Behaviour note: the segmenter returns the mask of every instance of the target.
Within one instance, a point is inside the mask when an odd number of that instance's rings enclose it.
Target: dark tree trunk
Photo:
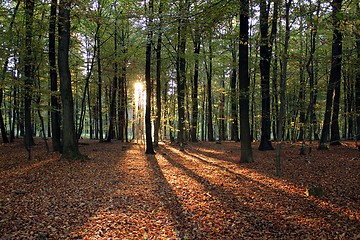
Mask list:
[[[118,58],[117,37],[117,19],[115,19],[114,30],[114,48],[115,60],[113,66],[114,74],[112,82],[111,95],[109,114],[109,127],[108,131],[107,142],[111,142],[111,141],[114,137],[114,128],[116,121],[116,101],[117,91],[118,85],[117,87],[118,79]],[[115,11],[116,13],[116,8]]]
[[[99,140],[102,141],[103,141],[103,126],[102,107],[102,78],[101,53],[101,49],[100,36],[98,35],[96,40],[97,48],[97,61],[98,85],[98,92],[97,96],[98,104],[98,122]],[[101,23],[96,23],[98,24],[98,28],[100,28]]]
[[[249,26],[249,0],[240,0],[240,27],[239,60],[239,75],[240,97],[239,103],[240,105],[240,124],[241,146],[241,153],[240,162],[244,163],[248,163],[253,162],[253,158],[252,151],[250,135],[249,114],[249,93],[250,80],[249,75],[248,48],[249,32],[248,34]]]
[[[331,142],[339,142],[340,138],[338,122],[339,105],[340,95],[341,68],[342,54],[342,34],[340,30],[340,20],[338,15],[341,10],[342,0],[334,0],[332,4],[333,8],[333,12],[332,16],[333,20],[333,34],[332,53],[331,70],[326,99],[326,108],[324,116],[323,128],[322,131],[318,149],[320,150],[327,149],[326,143],[328,139],[330,132],[330,125],[331,127]]]
[[[50,77],[50,86],[52,94],[51,97],[51,121],[52,143],[53,151],[57,152],[61,152],[61,133],[60,124],[61,126],[60,117],[60,105],[58,101],[57,90],[58,92],[58,83],[56,65],[56,22],[57,0],[52,0],[51,3],[50,15],[49,34],[49,55]]]
[[[269,8],[267,4],[266,0],[260,0],[260,31],[261,35],[260,50],[260,61],[261,83],[262,102],[261,127],[261,141],[259,146],[259,150],[263,151],[268,150],[274,150],[271,141],[271,129],[270,106],[270,66],[272,46],[272,39],[269,38],[268,33],[269,28],[268,24]],[[277,16],[277,7],[275,3],[274,10],[274,20]]]
[[[71,76],[69,66],[69,57],[70,35],[70,12],[71,0],[61,0],[59,6],[58,29],[59,34],[58,51],[58,64],[60,76],[60,87],[62,103],[63,139],[63,143],[62,158],[72,159],[76,159],[83,158],[78,149],[78,144],[76,135],[75,131],[74,112],[74,106],[72,92],[71,80]]]
[[[198,90],[199,70],[199,57],[201,45],[201,42],[200,31],[198,27],[195,27],[194,38],[194,53],[195,55],[194,72],[192,90],[192,111],[191,132],[191,138],[192,142],[196,142],[197,140],[197,135],[198,115]]]
[[[300,124],[299,128],[300,128],[299,136],[297,140],[301,141],[305,140],[305,132],[306,112],[305,104],[306,98],[306,91],[305,87],[306,85],[304,71],[304,64],[305,66],[302,56],[300,59],[299,66],[300,64],[299,75],[300,87],[299,91],[298,108],[300,112],[299,120]],[[304,42],[300,41],[300,49],[302,53],[303,51],[303,43]],[[303,24],[301,24],[300,29],[301,32],[303,32]]]
[[[33,32],[33,24],[34,4],[34,0],[25,0],[25,25],[26,29],[25,46],[26,51],[25,58],[25,65],[24,69],[25,77],[25,88],[24,111],[25,133],[25,137],[24,139],[26,148],[28,149],[34,144],[32,127],[31,110],[32,94],[34,82],[33,78],[34,76],[33,72],[34,70],[33,54],[32,50],[33,50],[32,44]]]
[[[151,54],[152,42],[153,32],[152,27],[153,21],[152,17],[153,11],[153,0],[150,0],[149,5],[149,16],[147,26],[148,34],[147,38],[146,51],[146,65],[145,69],[146,91],[146,102],[145,121],[146,143],[146,149],[145,153],[148,154],[155,154],[155,152],[153,146],[151,128],[151,88],[152,90],[151,81]]]
[[[212,85],[213,65],[212,61],[213,59],[212,40],[212,36],[210,36],[209,47],[209,65],[207,69],[207,94],[208,110],[207,114],[208,134],[208,141],[214,141],[213,125],[212,108]]]
[[[160,0],[159,5],[158,15],[159,15],[158,31],[158,35],[156,51],[156,118],[154,128],[154,144],[156,148],[158,146],[160,130],[161,116],[162,107],[161,104],[161,75],[162,63],[161,59],[162,43],[162,18],[163,20],[162,13],[163,4],[162,0]]]
[[[177,65],[177,82],[178,104],[178,129],[179,127],[178,136],[178,141],[181,147],[185,140],[185,96],[186,74],[186,61],[185,57],[186,45],[186,26],[187,22],[185,16],[184,9],[188,9],[188,0],[180,0],[179,4],[180,8],[180,16],[178,22],[178,42]]]

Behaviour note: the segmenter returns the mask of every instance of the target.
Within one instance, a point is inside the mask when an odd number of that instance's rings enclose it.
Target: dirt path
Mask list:
[[[359,201],[354,192],[345,195],[341,193],[337,195],[335,189],[346,183],[348,189],[355,189],[359,180],[359,162],[342,163],[343,168],[354,167],[347,171],[348,178],[339,183],[326,189],[328,194],[321,198],[309,197],[305,195],[304,174],[308,176],[307,182],[324,181],[315,171],[301,167],[304,163],[293,159],[284,162],[284,169],[292,172],[279,180],[272,175],[272,165],[266,157],[272,157],[272,152],[260,159],[256,152],[257,163],[250,165],[241,165],[237,163],[239,146],[235,143],[200,143],[187,145],[185,152],[178,151],[176,146],[161,145],[156,155],[144,155],[144,145],[115,142],[110,144],[92,142],[81,147],[81,151],[89,156],[91,160],[70,162],[59,160],[59,156],[53,154],[37,161],[27,162],[23,159],[11,161],[0,156],[0,239],[250,239],[317,239],[321,238],[336,239],[360,239]],[[329,169],[337,162],[330,164],[323,176],[337,178],[336,169]],[[348,157],[352,159],[358,155],[354,151]],[[18,150],[19,158],[24,155]]]

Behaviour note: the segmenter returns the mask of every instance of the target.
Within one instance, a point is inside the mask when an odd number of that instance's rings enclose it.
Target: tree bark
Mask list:
[[[195,54],[194,72],[192,90],[192,111],[191,132],[191,141],[193,142],[197,142],[197,135],[198,115],[198,91],[199,71],[199,57],[201,45],[201,40],[199,27],[195,26],[194,37],[194,56]]]
[[[118,56],[117,39],[118,31],[117,33],[118,28],[117,23],[117,18],[115,19],[114,28],[114,48],[115,60],[113,66],[114,74],[112,82],[110,101],[109,118],[109,126],[107,138],[107,142],[111,142],[111,141],[114,137],[114,128],[116,121],[116,100],[118,85],[117,87],[118,79]],[[115,8],[115,14],[117,12]]]
[[[185,140],[185,95],[186,73],[186,61],[185,57],[186,47],[186,19],[184,9],[188,9],[188,0],[180,0],[179,3],[180,8],[179,11],[180,15],[178,21],[178,36],[177,69],[177,81],[178,115],[178,129],[179,127],[178,136],[178,141],[181,147],[182,147]]]
[[[24,139],[26,148],[28,149],[34,144],[32,127],[31,110],[32,94],[34,81],[33,79],[34,75],[33,73],[34,67],[33,56],[32,58],[33,52],[32,42],[33,34],[33,24],[34,4],[34,0],[25,0],[25,27],[26,27],[25,46],[26,51],[25,58],[25,65],[24,69],[25,81],[24,117],[25,127],[25,135]]]
[[[207,117],[208,123],[207,121],[208,127],[208,141],[214,141],[213,123],[212,110],[212,89],[213,61],[213,57],[212,40],[212,36],[210,36],[209,45],[209,66],[207,69],[207,98],[208,106]],[[211,32],[210,35],[212,35]]]
[[[101,40],[99,34],[96,39],[97,49],[97,63],[98,83],[98,91],[97,95],[98,105],[98,122],[99,140],[102,141],[103,141],[103,126],[102,107],[102,75],[101,56]],[[99,28],[99,30],[101,26],[100,19],[97,23],[97,28]],[[101,14],[100,4],[98,9],[100,18]]]
[[[58,63],[60,78],[60,87],[62,103],[63,137],[63,145],[62,158],[69,159],[76,159],[83,158],[78,149],[78,144],[75,131],[74,114],[74,106],[72,93],[71,80],[71,76],[69,66],[69,57],[70,35],[70,16],[71,0],[61,0],[59,5],[58,28],[59,35],[58,50]]]
[[[151,88],[152,90],[151,82],[151,54],[152,42],[153,32],[152,28],[153,18],[153,0],[149,0],[149,14],[147,26],[148,36],[147,35],[146,54],[146,65],[145,69],[146,91],[146,99],[145,122],[146,144],[146,149],[145,153],[148,154],[155,154],[155,152],[153,146],[151,128]]]
[[[292,1],[293,0],[289,0],[285,2],[286,7],[285,20],[285,24],[286,28],[285,33],[285,39],[283,52],[282,57],[282,62],[283,66],[281,75],[280,86],[280,109],[279,124],[277,138],[278,142],[276,152],[276,176],[281,176],[281,151],[283,136],[283,127],[282,127],[286,119],[285,104],[286,83],[287,75],[288,50],[289,46],[290,34],[290,19],[289,21],[290,9]]]
[[[240,107],[240,124],[241,146],[241,152],[240,163],[249,163],[254,161],[253,158],[252,151],[250,134],[249,115],[249,95],[250,93],[249,88],[250,84],[249,71],[248,69],[249,65],[248,55],[249,35],[248,31],[249,29],[249,0],[240,0],[240,22],[239,63],[239,75],[240,97],[239,101]]]
[[[59,102],[58,101],[57,90],[58,92],[58,83],[56,65],[56,22],[57,0],[52,0],[51,3],[50,15],[49,32],[49,55],[50,77],[50,88],[52,93],[51,96],[51,118],[52,146],[54,152],[61,152],[61,133],[60,124],[61,126],[60,111],[61,111]]]
[[[269,28],[268,24],[269,8],[266,0],[260,0],[260,31],[261,35],[260,50],[260,61],[261,83],[262,106],[261,123],[261,139],[259,147],[259,150],[263,151],[270,150],[274,150],[271,141],[271,131],[270,108],[270,68],[272,45],[272,38],[268,37],[268,32]],[[274,23],[277,19],[277,0],[274,3]],[[276,23],[272,30],[276,32]]]
[[[326,143],[330,134],[330,125],[331,127],[331,141],[336,141],[337,143],[340,139],[339,134],[338,118],[339,106],[340,91],[341,72],[342,50],[342,34],[340,30],[340,20],[338,15],[341,10],[342,0],[334,0],[332,4],[333,10],[332,16],[333,20],[333,33],[332,54],[331,69],[330,76],[326,98],[326,108],[324,116],[323,128],[321,134],[318,150],[327,149]]]
[[[160,0],[159,5],[158,15],[159,15],[158,31],[158,35],[156,51],[156,118],[154,128],[154,146],[156,147],[158,146],[160,130],[161,116],[162,107],[161,102],[161,77],[162,63],[161,59],[162,43],[162,23],[163,19],[162,14],[163,2],[164,1]]]

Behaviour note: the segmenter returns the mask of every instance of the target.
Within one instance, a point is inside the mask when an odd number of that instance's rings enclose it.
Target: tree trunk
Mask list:
[[[212,108],[212,84],[213,66],[212,59],[213,59],[212,40],[212,36],[210,36],[209,45],[209,66],[207,69],[207,96],[208,108],[207,117],[208,123],[207,121],[208,127],[208,141],[214,141],[213,125]]]
[[[155,154],[155,152],[153,146],[152,138],[151,125],[151,86],[151,51],[152,45],[153,29],[152,31],[153,23],[153,0],[150,0],[149,5],[149,14],[147,26],[148,30],[147,42],[146,47],[146,65],[145,69],[146,91],[146,102],[145,121],[146,143],[146,149],[145,153],[148,154]]]
[[[162,107],[161,104],[161,74],[162,64],[161,60],[162,42],[162,18],[163,20],[162,13],[163,4],[162,0],[160,0],[159,5],[158,16],[159,14],[158,33],[158,37],[156,51],[156,117],[154,129],[154,146],[156,147],[158,146],[160,130],[161,116]]]
[[[226,140],[225,125],[225,71],[222,80],[221,78],[221,83],[222,89],[220,98],[219,111],[220,118],[219,123],[219,141],[224,141]]]
[[[109,127],[108,131],[107,142],[111,142],[111,141],[114,137],[114,128],[116,121],[116,100],[118,85],[117,87],[118,79],[118,59],[117,38],[117,29],[118,31],[117,22],[117,18],[115,19],[114,30],[114,48],[115,60],[113,66],[114,74],[112,82],[110,101],[109,118]],[[115,8],[115,12],[118,12],[117,11]],[[116,4],[115,7],[116,8]]]
[[[263,151],[270,150],[274,150],[274,149],[271,143],[271,131],[270,108],[270,66],[272,46],[272,41],[273,40],[269,39],[268,32],[269,29],[268,22],[269,9],[266,0],[260,0],[260,31],[261,35],[260,50],[260,61],[261,83],[262,102],[261,131],[261,141],[259,146],[259,150]],[[274,19],[277,19],[277,7],[275,3],[274,8]]]
[[[2,84],[5,80],[6,73],[8,68],[9,58],[7,57],[5,58],[2,74],[0,80],[0,128],[2,136],[3,142],[4,143],[9,143],[9,139],[8,139],[4,121],[2,113],[2,107],[3,95],[3,91]],[[12,18],[10,23],[8,32],[11,33],[12,33],[15,20],[18,9],[21,2],[22,1],[18,0],[13,12]],[[14,129],[13,127],[12,130]]]
[[[180,0],[179,2],[180,10],[180,14],[178,22],[178,42],[177,65],[177,83],[178,105],[178,129],[179,127],[178,136],[178,141],[181,147],[182,147],[185,140],[185,96],[186,74],[186,61],[185,57],[186,47],[186,28],[187,22],[184,16],[185,14],[184,9],[188,9],[188,0]]]
[[[97,43],[97,64],[98,70],[97,68],[98,78],[98,92],[97,96],[98,104],[98,122],[99,140],[102,141],[103,141],[103,126],[102,107],[102,78],[101,59],[101,49],[100,51],[101,45],[100,40],[100,36],[97,36],[96,45]],[[100,28],[100,23],[96,23],[98,24],[98,28]]]
[[[283,136],[283,124],[286,119],[286,111],[285,113],[286,108],[285,104],[286,98],[285,100],[286,86],[287,72],[288,52],[290,36],[290,19],[289,21],[290,9],[292,1],[293,0],[289,0],[284,4],[286,5],[285,22],[286,29],[285,32],[285,39],[283,52],[282,57],[282,71],[280,83],[280,109],[279,124],[277,138],[278,136],[278,141],[276,155],[276,176],[281,176],[281,151]]]
[[[60,124],[61,126],[60,111],[61,111],[59,102],[58,101],[57,90],[58,92],[58,83],[56,65],[56,18],[57,4],[57,0],[52,0],[51,3],[50,15],[49,34],[49,55],[50,77],[50,88],[52,93],[51,96],[51,118],[52,146],[54,152],[61,152],[61,133]]]
[[[61,0],[59,6],[58,30],[59,34],[58,51],[58,64],[60,76],[60,87],[62,103],[63,136],[63,145],[62,158],[71,159],[76,159],[83,158],[78,149],[78,144],[75,131],[74,114],[74,106],[72,92],[71,80],[71,76],[69,66],[69,57],[70,35],[70,12],[71,0]]]
[[[25,0],[25,19],[26,17],[25,24],[26,28],[25,47],[26,48],[24,73],[25,77],[25,88],[24,111],[25,135],[24,139],[26,148],[28,149],[34,144],[33,135],[31,113],[31,107],[33,86],[34,82],[33,77],[34,77],[33,70],[34,72],[33,51],[32,53],[33,48],[32,44],[33,32],[33,24],[34,4],[34,0]]]
[[[240,97],[239,103],[240,105],[240,124],[241,146],[241,153],[240,162],[244,163],[248,163],[253,162],[253,158],[252,151],[250,135],[249,114],[249,88],[250,84],[249,71],[248,69],[249,65],[248,55],[249,35],[248,31],[249,29],[249,0],[240,0],[240,26],[239,59],[239,75]]]
[[[198,115],[198,90],[199,70],[199,57],[201,45],[201,42],[200,31],[198,27],[195,27],[194,38],[194,56],[195,54],[194,72],[192,90],[192,111],[191,132],[191,138],[192,142],[197,142],[197,135]]]
[[[327,149],[326,143],[328,139],[330,132],[330,124],[331,126],[331,141],[339,142],[340,138],[339,133],[338,118],[339,108],[340,90],[341,72],[342,50],[342,34],[340,30],[340,22],[339,15],[341,8],[342,0],[334,0],[332,4],[333,10],[332,19],[333,17],[333,34],[332,53],[331,70],[326,99],[326,108],[324,116],[323,128],[322,130],[321,137],[318,148],[320,150]]]

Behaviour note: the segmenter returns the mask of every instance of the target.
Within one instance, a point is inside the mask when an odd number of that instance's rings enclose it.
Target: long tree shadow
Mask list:
[[[259,237],[255,235],[266,229],[274,237],[276,237],[280,231],[279,231],[278,227],[268,220],[263,218],[254,211],[249,211],[249,206],[243,203],[246,202],[250,202],[253,200],[245,195],[241,197],[242,202],[240,202],[239,197],[225,187],[213,183],[201,176],[196,173],[192,170],[186,167],[180,163],[182,156],[175,153],[171,152],[171,150],[164,146],[161,147],[164,152],[164,157],[170,164],[179,169],[183,172],[188,176],[196,181],[201,184],[207,192],[208,192],[220,202],[226,212],[232,213],[235,218],[233,219],[228,219],[228,221],[234,221],[235,225],[234,224],[230,224],[226,226],[223,226],[223,232],[225,235],[238,231],[236,235],[241,235],[241,225],[247,226],[246,233],[255,234],[250,237]]]
[[[292,206],[287,206],[282,203],[283,207],[288,209],[290,214],[301,216],[301,218],[309,218],[315,217],[312,215],[315,211],[321,216],[314,216],[317,218],[320,217],[324,223],[334,226],[340,222],[352,226],[355,230],[357,225],[360,227],[360,222],[345,216],[338,212],[330,210],[326,207],[321,206],[310,199],[305,198],[305,196],[299,196],[295,194],[289,193],[281,189],[277,189],[271,186],[269,186],[257,180],[235,172],[225,167],[187,152],[188,155],[202,163],[222,170],[235,177],[236,181],[249,185],[254,192],[256,198],[269,198],[270,195],[276,197],[270,201],[272,201],[274,205],[282,202],[283,198],[286,199],[287,203],[291,202]],[[180,169],[193,179],[204,185],[205,189],[210,192],[222,202],[226,208],[233,209],[246,214],[247,208],[238,199],[236,195],[224,187],[214,184],[200,176],[180,163],[182,161],[173,159],[181,159],[181,156],[164,146],[163,148],[167,154],[165,157],[172,165]],[[289,232],[298,230],[307,232],[315,230],[313,228],[289,220],[293,216],[279,215],[277,220],[287,226]],[[262,228],[270,228],[277,232],[277,227],[271,223],[269,223],[267,219],[259,219],[259,217],[253,216],[251,218],[247,218],[253,225],[258,226],[258,230]],[[269,214],[276,214],[277,209],[267,209]]]
[[[216,166],[225,171],[229,171],[229,167],[234,166],[238,164],[238,162],[231,159],[227,159],[218,154],[212,153],[211,154],[211,150],[205,150],[208,146],[204,146],[205,149],[198,147],[188,146],[186,153],[191,156],[200,159],[198,160],[203,160],[207,158],[211,158],[221,163],[220,164]],[[342,189],[336,189],[335,194],[341,193],[343,196],[348,195],[346,199],[350,204],[352,209],[356,210],[359,205],[359,197],[356,188],[357,188],[355,183],[353,189],[347,192],[348,188]],[[267,168],[261,167],[263,168],[259,169],[259,164],[251,164],[241,165],[245,168],[249,170],[258,172],[260,174],[268,177],[274,179],[276,178],[274,174],[275,172],[271,174],[269,169],[275,169],[275,164],[270,164],[266,161]],[[297,170],[292,174],[283,176],[282,179],[291,182],[295,186],[299,186],[305,183],[301,183],[295,180],[297,175],[301,174],[301,170]],[[308,165],[310,163],[306,163],[308,156],[295,155],[288,159],[289,162],[294,161],[304,161],[304,165]],[[342,200],[338,200],[331,197],[328,197],[326,200],[341,207],[342,204]],[[271,152],[273,153],[268,153],[267,158],[275,159],[275,152]],[[320,174],[326,171],[322,168],[316,170],[315,174]],[[310,186],[319,184],[319,182],[308,183],[310,184],[304,184]],[[210,165],[215,163],[209,161],[205,161]],[[286,168],[288,163],[284,163],[284,168]],[[222,166],[222,163],[226,163],[226,167]],[[235,148],[234,150],[230,150],[230,153],[235,152]],[[202,159],[198,157],[200,154],[203,158]],[[342,168],[347,168],[347,165]],[[232,165],[228,164],[232,162]],[[310,165],[306,167],[311,167]],[[226,154],[225,152],[222,153]]]
[[[191,216],[185,213],[186,212],[183,206],[180,202],[176,194],[173,190],[171,186],[168,182],[163,173],[157,159],[156,155],[147,155],[147,161],[149,162],[154,180],[157,186],[156,192],[160,197],[163,204],[170,214],[176,225],[175,225],[177,236],[180,239],[188,238],[193,235],[192,230],[194,227],[190,225]]]

